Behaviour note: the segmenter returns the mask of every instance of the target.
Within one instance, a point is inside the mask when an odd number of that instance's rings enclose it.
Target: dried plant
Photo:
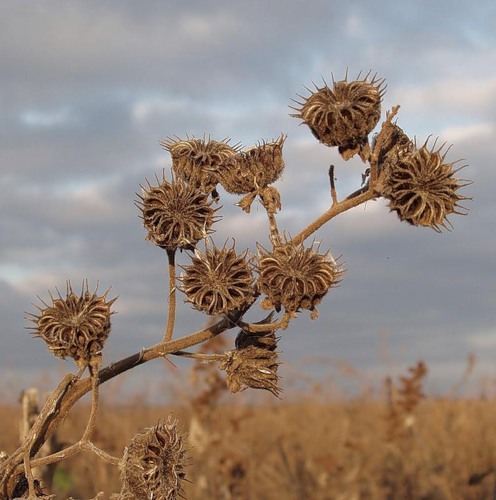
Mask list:
[[[416,420],[415,415],[415,411],[419,404],[425,397],[423,390],[423,383],[428,371],[426,364],[420,360],[416,365],[408,369],[409,375],[401,376],[397,385],[395,385],[389,376],[386,380],[386,387],[388,394],[388,399],[389,405],[387,417],[388,425],[388,435],[390,439],[394,439],[405,434],[405,432],[411,432],[415,425]]]
[[[140,365],[165,356],[182,356],[226,372],[216,378],[211,397],[217,397],[221,380],[233,392],[256,387],[280,397],[278,336],[304,310],[310,311],[312,319],[318,318],[316,308],[343,277],[343,269],[329,250],[322,252],[309,238],[339,214],[374,199],[385,198],[402,221],[438,230],[449,226],[448,215],[466,213],[459,203],[467,198],[458,191],[469,183],[457,177],[458,169],[445,159],[447,150],[429,148],[426,142],[420,149],[393,121],[400,107],[392,107],[374,137],[370,137],[381,118],[381,105],[385,90],[384,80],[372,74],[325,84],[298,101],[294,116],[300,119],[323,145],[336,147],[345,161],[357,154],[367,163],[361,187],[339,200],[334,177],[334,166],[329,167],[330,207],[293,237],[279,231],[277,218],[282,206],[280,193],[274,185],[284,170],[283,148],[287,137],[283,134],[271,142],[263,141],[248,149],[207,138],[166,139],[160,143],[171,154],[172,178],[156,176],[156,184],[143,186],[136,202],[146,233],[146,239],[167,252],[169,287],[164,333],[157,343],[101,368],[101,353],[109,333],[114,300],[90,291],[85,281],[80,295],[75,294],[69,281],[65,298],[59,293],[30,316],[34,335],[41,338],[54,356],[74,358],[79,371],[65,375],[48,399],[19,448],[0,460],[0,498],[41,497],[42,489],[33,469],[58,462],[85,450],[121,470],[122,489],[117,498],[175,499],[182,495],[188,460],[182,436],[174,420],[164,420],[136,435],[120,457],[110,455],[92,442],[97,418],[100,385]],[[228,193],[242,197],[234,203],[247,213],[257,199],[267,214],[267,234],[272,248],[265,249],[259,242],[238,253],[233,246],[216,246],[212,236],[218,216],[219,185]],[[74,405],[87,393],[92,395],[88,422],[80,440],[48,456],[39,456],[40,449],[67,417]],[[179,292],[195,309],[212,317],[205,328],[180,337],[175,336],[176,304]],[[421,384],[426,366],[420,364],[402,382],[398,411],[411,413],[421,397]],[[210,341],[234,328],[238,332],[230,349],[223,346],[223,352],[209,352]],[[240,479],[247,469],[234,455],[225,458],[229,475]],[[177,274],[176,252],[184,250],[191,264],[182,266],[182,275]],[[260,321],[246,322],[245,313],[258,311]],[[238,494],[239,480],[229,493]],[[204,241],[204,251],[198,244]]]

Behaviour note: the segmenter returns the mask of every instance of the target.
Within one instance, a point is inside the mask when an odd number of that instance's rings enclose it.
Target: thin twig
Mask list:
[[[337,195],[335,187],[334,169],[334,165],[331,164],[329,168],[328,175],[329,175],[331,191],[331,197],[334,205],[338,203]]]
[[[267,214],[269,222],[270,232],[270,239],[273,246],[274,247],[276,247],[281,245],[281,240],[277,225],[275,214],[274,212],[268,209],[267,210]]]
[[[369,189],[357,195],[353,194],[342,201],[332,205],[329,209],[311,223],[291,240],[291,243],[296,245],[301,243],[304,241],[321,227],[339,214],[377,197],[375,193]]]
[[[219,361],[225,358],[223,354],[220,354],[194,353],[185,351],[178,351],[170,354],[177,356],[195,359],[207,362],[214,361]]]

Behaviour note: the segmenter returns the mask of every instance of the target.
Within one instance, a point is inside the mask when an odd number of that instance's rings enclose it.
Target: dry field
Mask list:
[[[414,386],[416,374],[413,369],[398,387],[394,400],[381,401],[365,398],[341,402],[319,402],[318,396],[310,396],[293,403],[276,400],[271,404],[249,405],[223,404],[213,396],[216,387],[180,408],[153,407],[138,401],[128,406],[102,406],[94,442],[114,455],[120,455],[134,434],[172,412],[180,421],[180,429],[189,433],[191,464],[185,493],[189,499],[334,499],[338,500],[367,499],[494,499],[495,479],[491,469],[496,463],[496,401],[485,399],[421,399],[419,388]],[[51,492],[62,498],[90,499],[103,489],[106,493],[119,491],[117,472],[88,454],[83,453],[58,465],[54,472]],[[12,451],[17,444],[20,407],[0,406],[0,450]],[[64,425],[58,437],[61,441],[73,442],[82,434],[88,409],[81,407]],[[470,476],[488,471],[487,476],[469,485]]]

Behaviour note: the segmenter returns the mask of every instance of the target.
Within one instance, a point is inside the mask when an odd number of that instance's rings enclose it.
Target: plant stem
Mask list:
[[[173,335],[175,319],[176,309],[176,286],[175,263],[175,257],[176,249],[168,249],[167,252],[168,260],[169,282],[168,309],[168,315],[166,328],[163,340],[165,343],[171,340]]]
[[[311,235],[336,216],[341,213],[357,206],[365,202],[373,199],[377,197],[377,195],[373,189],[369,189],[355,196],[351,195],[342,201],[334,204],[325,212],[311,223],[291,240],[291,243],[296,245],[302,243]]]

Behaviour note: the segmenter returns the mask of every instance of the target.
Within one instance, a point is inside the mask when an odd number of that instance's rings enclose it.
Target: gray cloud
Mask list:
[[[364,2],[251,2],[247,3],[211,2],[72,2],[31,5],[7,0],[0,8],[0,98],[1,232],[0,257],[2,340],[1,370],[25,370],[18,386],[36,382],[38,372],[52,367],[50,355],[24,332],[23,312],[38,295],[47,298],[47,289],[63,288],[68,278],[78,287],[83,278],[120,296],[107,354],[108,360],[134,352],[160,338],[166,311],[166,256],[147,241],[134,202],[140,184],[170,168],[170,159],[157,143],[162,137],[209,134],[248,145],[286,133],[286,169],[279,183],[284,208],[279,217],[280,228],[293,235],[330,205],[327,166],[335,163],[338,193],[342,198],[358,187],[365,164],[355,160],[344,163],[336,152],[316,143],[309,131],[288,115],[292,98],[333,71],[336,79],[372,69],[389,81],[383,108],[402,103],[397,123],[422,143],[430,133],[454,144],[447,156],[448,162],[463,157],[470,166],[461,172],[475,182],[464,190],[472,199],[468,217],[453,217],[454,231],[443,235],[401,224],[380,200],[346,213],[318,232],[315,239],[341,257],[349,270],[340,288],[331,291],[321,304],[319,321],[312,321],[305,315],[283,335],[281,347],[290,363],[325,352],[332,366],[342,357],[365,373],[381,372],[381,332],[387,332],[392,356],[398,358],[397,369],[424,356],[431,364],[433,381],[444,388],[458,367],[461,373],[467,351],[475,351],[486,368],[495,353],[494,288],[496,240],[491,229],[495,217],[493,152],[496,138],[495,71],[487,62],[496,52],[492,1],[467,6],[439,0],[432,2],[381,2],[380,6]],[[261,206],[247,216],[234,206],[237,198],[222,194],[222,220],[214,237],[219,245],[234,236],[237,248],[255,251],[254,238],[267,245],[267,225]],[[177,322],[181,334],[201,327],[206,318],[182,303]]]

